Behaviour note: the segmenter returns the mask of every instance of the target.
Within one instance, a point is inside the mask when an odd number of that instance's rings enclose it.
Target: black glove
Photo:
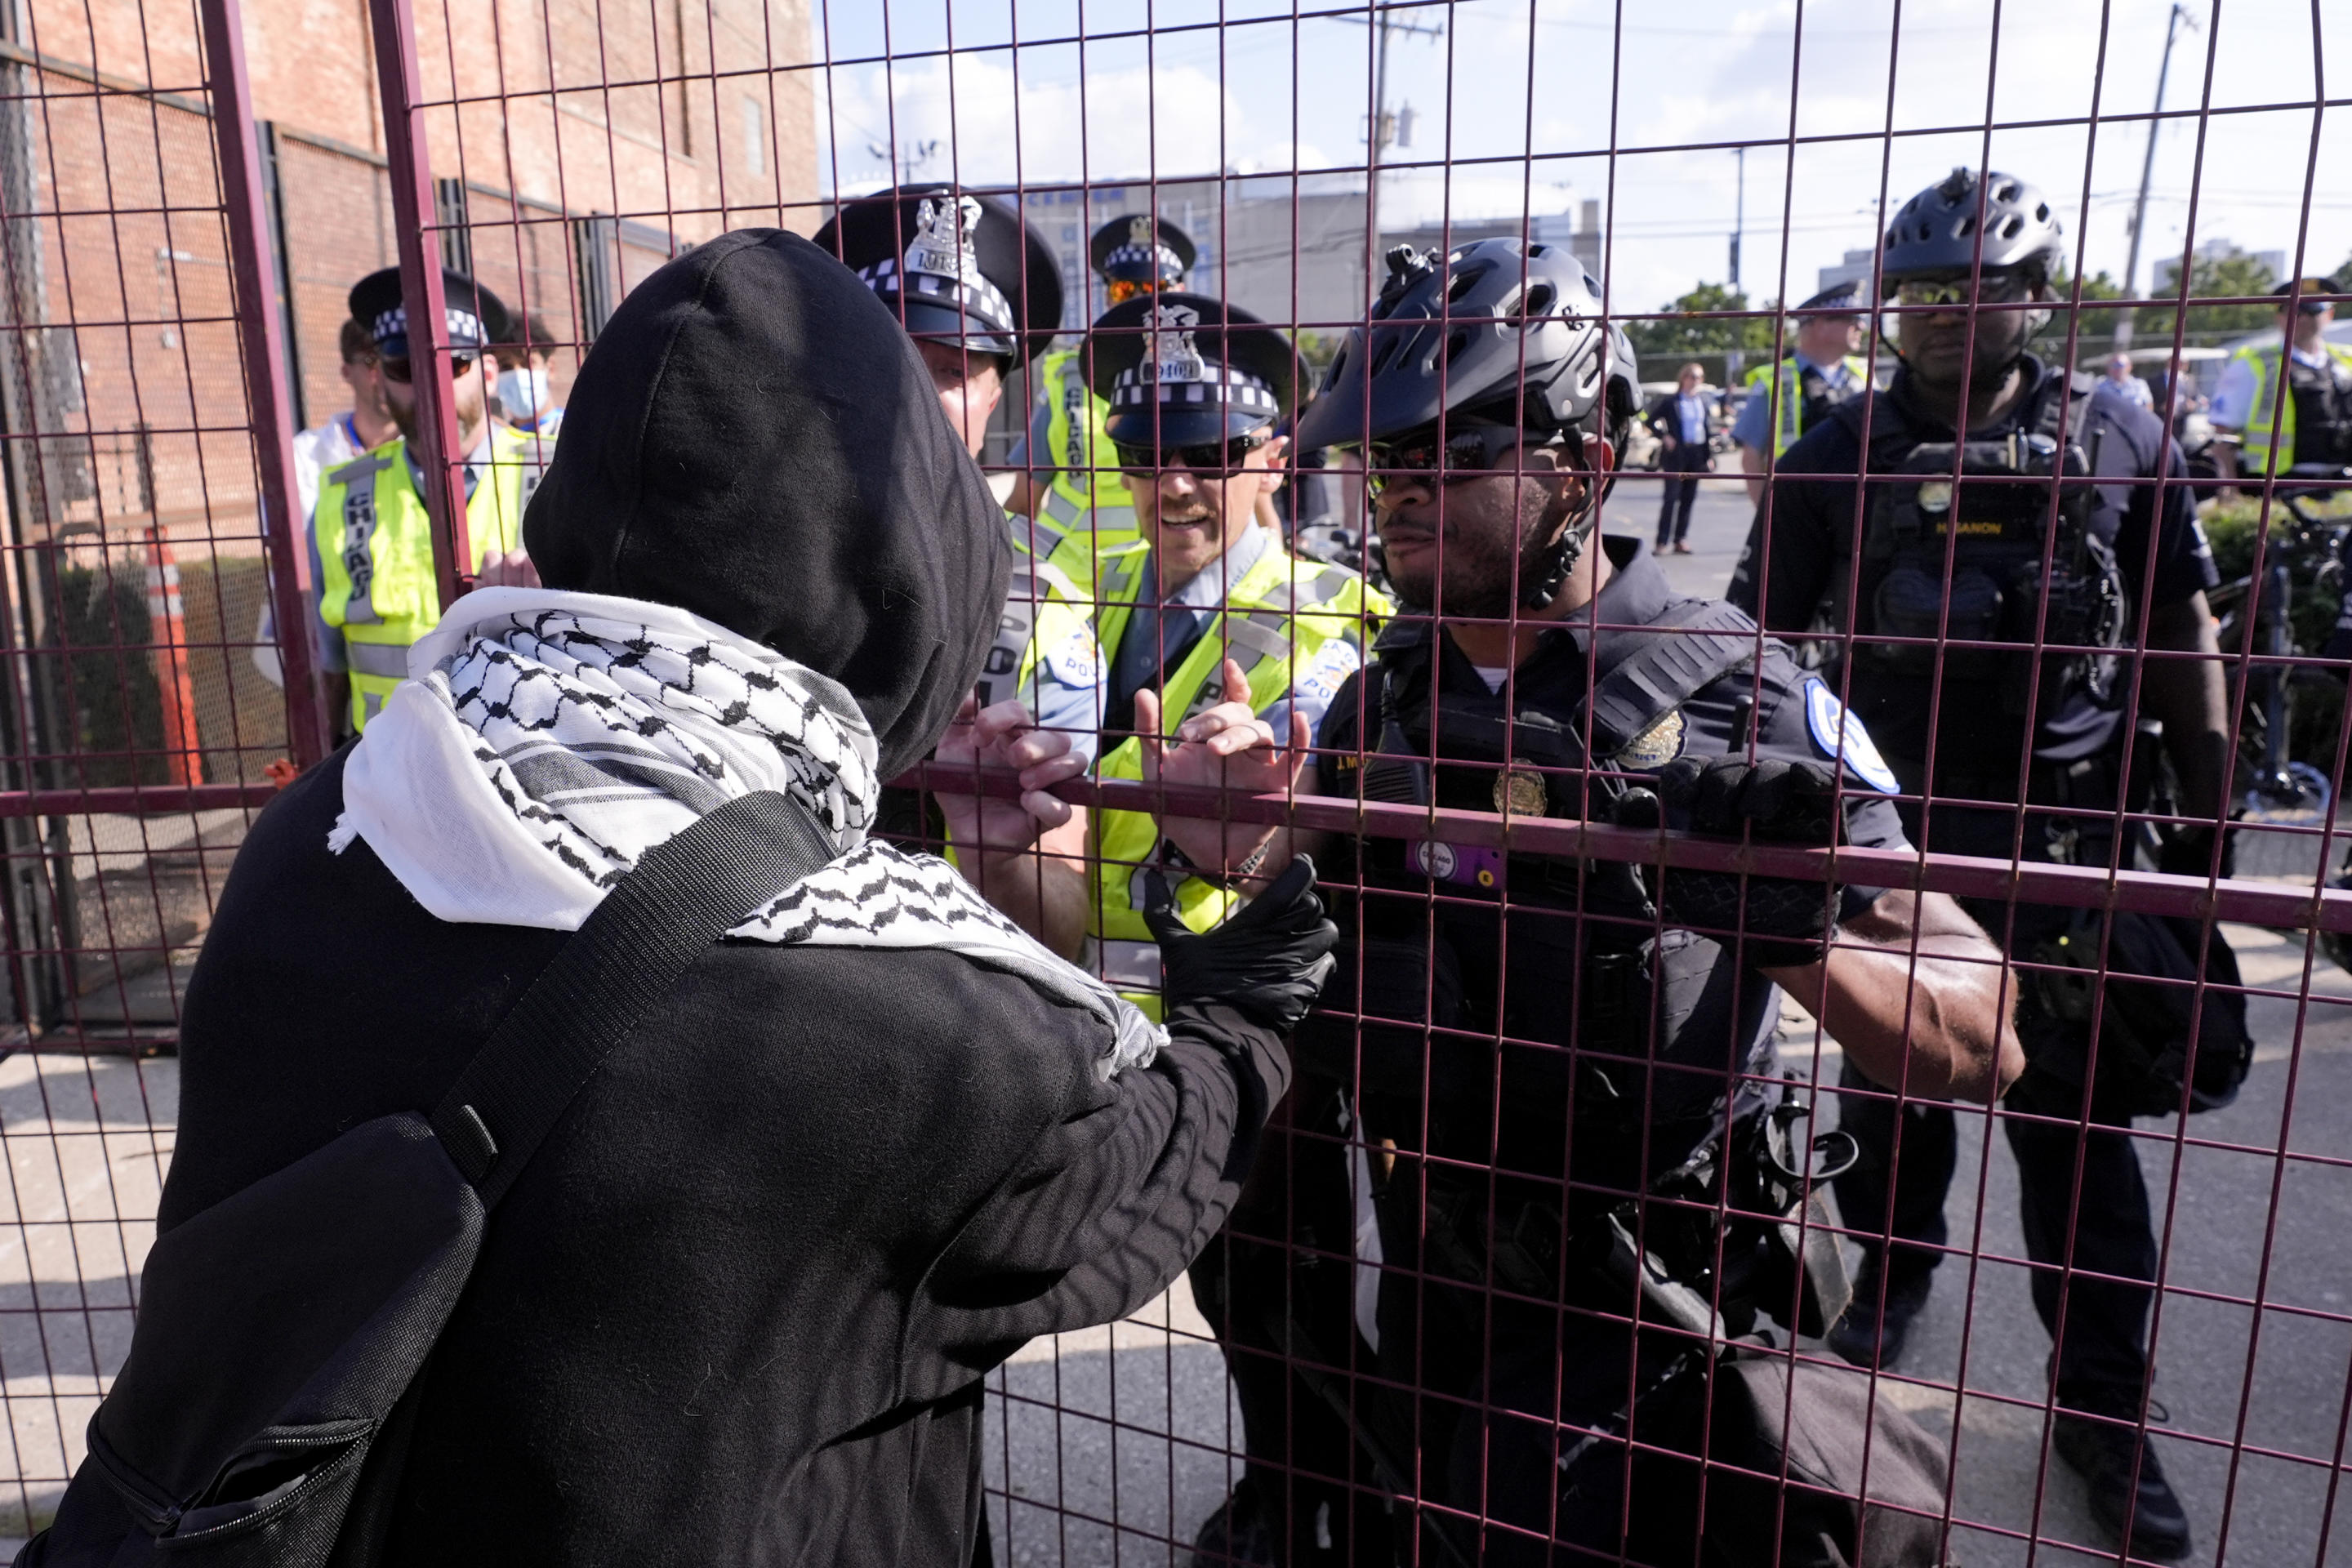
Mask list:
[[[1239,912],[1205,935],[1192,931],[1177,914],[1168,882],[1157,870],[1149,874],[1144,920],[1158,942],[1164,973],[1164,999],[1170,1011],[1187,1002],[1223,1002],[1254,1021],[1286,1033],[1296,1027],[1315,1002],[1334,963],[1330,954],[1339,934],[1313,889],[1315,875],[1311,859],[1299,855],[1284,873]]]
[[[1837,773],[1832,764],[1771,757],[1749,763],[1738,757],[1682,758],[1670,763],[1657,775],[1658,792],[1637,787],[1624,792],[1612,816],[1617,826],[1654,830],[1664,821],[1661,802],[1686,810],[1692,832],[1780,843],[1834,845],[1838,835]],[[1717,934],[1736,931],[1744,934],[1747,962],[1761,967],[1794,966],[1821,960],[1840,910],[1840,889],[1835,884],[1755,876],[1727,874],[1669,868],[1664,873],[1661,911],[1664,923]]]
[[[2213,874],[2213,827],[2175,826],[2161,833],[2158,849],[2158,870],[2165,874],[2205,879]],[[2218,876],[2225,879],[2234,876],[2235,833],[2224,832]]]

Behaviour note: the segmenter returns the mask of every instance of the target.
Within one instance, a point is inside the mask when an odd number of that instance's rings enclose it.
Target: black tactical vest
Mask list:
[[[2294,402],[2295,437],[2292,463],[2352,467],[2352,380],[2330,354],[2326,366],[2308,366],[2289,353],[2289,387]]]
[[[1632,1180],[1647,1122],[1649,1174],[1675,1167],[1720,1126],[1727,1080],[1769,1039],[1771,987],[1711,939],[1672,928],[1661,933],[1641,870],[1626,863],[1518,855],[1430,841],[1371,837],[1358,842],[1360,896],[1338,900],[1341,962],[1298,1045],[1308,1065],[1376,1093],[1420,1097],[1425,1080],[1434,1121],[1453,1117],[1474,1133],[1492,1121],[1498,1090],[1506,1121],[1552,1131],[1522,1145],[1539,1164],[1574,1119],[1577,1179],[1616,1184]],[[1433,746],[1429,690],[1438,660],[1424,626],[1399,625],[1384,637],[1365,676],[1365,710],[1381,733],[1363,761],[1365,798],[1493,812],[1507,792],[1517,813],[1535,805],[1549,816],[1605,818],[1622,784],[1603,772],[1587,772],[1580,737],[1589,711],[1597,769],[1640,767],[1644,745],[1686,700],[1753,655],[1753,623],[1717,601],[1681,601],[1664,622],[1717,636],[1605,634],[1592,697],[1546,709],[1541,692],[1517,689],[1518,711],[1507,715],[1502,695],[1446,689],[1439,704]]]
[[[1893,399],[1876,400],[1857,580],[1839,567],[1832,584],[1832,626],[1849,627],[1853,703],[1884,751],[1899,761],[1916,762],[1924,752],[1925,716],[1932,711],[1960,721],[1943,726],[1946,736],[1990,715],[2012,737],[2025,731],[2029,701],[2045,717],[2071,700],[2114,705],[2120,650],[2129,639],[2128,598],[2113,544],[2127,499],[2119,487],[2096,485],[2079,437],[2088,389],[2080,384],[2045,392],[2035,426],[1990,441],[1922,442],[1909,432]],[[2003,765],[1962,742],[1958,764]],[[1939,747],[1939,773],[1956,763],[1949,742]],[[2039,639],[2047,650],[2039,662],[2027,647]]]

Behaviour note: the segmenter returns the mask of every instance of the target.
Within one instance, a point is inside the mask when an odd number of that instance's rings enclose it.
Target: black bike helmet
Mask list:
[[[1401,247],[1387,253],[1390,275],[1365,326],[1350,332],[1297,428],[1302,449],[1358,446],[1443,428],[1450,416],[1564,438],[1600,435],[1619,452],[1640,403],[1636,357],[1623,330],[1603,320],[1597,287],[1580,263],[1562,248],[1501,237],[1475,242],[1443,258]],[[1595,527],[1609,479],[1592,486],[1587,504],[1522,579],[1521,604],[1530,609],[1550,604]]]
[[[1445,414],[1465,410],[1543,434],[1600,434],[1618,446],[1640,403],[1630,344],[1621,331],[1602,321],[1597,286],[1565,248],[1497,237],[1461,247],[1443,259],[1402,247],[1388,252],[1389,276],[1365,325],[1349,332],[1298,428],[1303,449],[1360,446],[1433,426]]]
[[[2055,275],[2065,255],[2063,229],[2049,202],[2035,186],[2007,174],[1990,172],[1980,184],[1973,170],[1956,167],[1945,180],[1912,197],[1898,212],[1885,234],[1881,275],[1889,286],[1906,277],[1969,272],[1979,261],[1979,230],[1981,226],[1981,267],[1985,273],[2035,268],[2043,283]]]

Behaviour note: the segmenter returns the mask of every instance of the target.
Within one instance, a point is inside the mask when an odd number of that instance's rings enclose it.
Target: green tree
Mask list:
[[[2233,247],[2226,254],[2194,257],[2186,286],[2186,300],[2265,296],[2279,281],[2265,263]],[[2190,303],[2185,305],[2185,332],[2189,342],[2210,342],[2263,331],[2274,325],[2275,308],[2268,302],[2201,306]],[[2184,307],[2154,307],[2142,311],[2136,323],[2137,336],[2152,341],[2169,339]],[[2160,276],[2149,298],[2182,297],[2179,281]]]
[[[1704,283],[1662,308],[1667,314],[1653,319],[1626,322],[1626,331],[1641,355],[1708,355],[1740,350],[1751,357],[1770,353],[1774,341],[1773,300],[1752,307],[1744,292],[1725,284]],[[1708,315],[1707,313],[1759,310],[1765,313],[1743,318]]]

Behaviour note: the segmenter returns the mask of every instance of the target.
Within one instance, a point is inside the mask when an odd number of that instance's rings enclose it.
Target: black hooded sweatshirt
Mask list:
[[[1179,1008],[1152,1066],[1101,1079],[1102,1024],[951,953],[723,943],[709,949],[581,1094],[491,1218],[477,1271],[425,1373],[386,1563],[964,1563],[978,1521],[978,1416],[982,1374],[1032,1336],[1113,1319],[1162,1289],[1219,1225],[1288,1067],[1273,1036],[1221,1008]],[[974,677],[994,629],[1009,568],[1001,516],[940,413],[927,374],[897,323],[846,268],[792,235],[752,230],[722,237],[657,272],[627,299],[583,365],[557,457],[528,514],[526,540],[549,584],[656,600],[695,610],[844,682],[875,725],[886,777],[929,748]],[[361,842],[334,856],[325,843],[341,805],[341,756],[299,779],[257,821],[236,864],[186,998],[180,1137],[160,1209],[164,1230],[374,1116],[431,1107],[567,933],[435,920]]]

